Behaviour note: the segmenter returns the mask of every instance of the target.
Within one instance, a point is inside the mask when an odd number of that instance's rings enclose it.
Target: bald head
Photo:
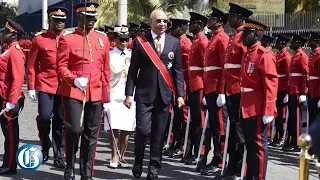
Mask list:
[[[159,18],[163,19],[167,19],[167,17],[164,11],[160,10],[155,10],[151,12],[150,16],[150,20],[155,19],[159,19]]]
[[[163,34],[166,31],[167,27],[167,17],[164,11],[160,10],[154,10],[150,15],[150,22],[152,31],[156,34],[159,35]]]

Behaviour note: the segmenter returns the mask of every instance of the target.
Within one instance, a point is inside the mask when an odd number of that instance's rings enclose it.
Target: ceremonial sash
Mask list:
[[[148,56],[149,58],[156,67],[160,72],[166,83],[171,91],[172,91],[173,95],[175,95],[175,91],[169,74],[165,66],[162,62],[160,58],[156,53],[150,44],[144,36],[137,36],[136,38],[139,42],[144,50]]]

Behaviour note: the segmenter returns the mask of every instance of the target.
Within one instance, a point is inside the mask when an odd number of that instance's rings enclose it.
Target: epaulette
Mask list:
[[[268,48],[266,48],[262,46],[257,50],[260,51],[262,53],[266,53],[270,52],[270,49]]]
[[[21,48],[19,44],[16,44],[15,47],[17,50],[20,50]]]
[[[66,36],[73,33],[75,31],[68,31],[70,30],[66,31],[62,34],[62,36]]]
[[[34,35],[36,36],[49,32],[47,30],[43,30],[39,32]]]
[[[105,36],[107,36],[107,34],[101,31],[95,30],[95,32],[99,33]]]

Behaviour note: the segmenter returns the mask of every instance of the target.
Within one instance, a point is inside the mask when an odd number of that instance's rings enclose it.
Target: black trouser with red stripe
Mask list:
[[[290,144],[293,148],[298,148],[298,137],[300,136],[301,126],[301,113],[302,115],[301,107],[302,103],[299,103],[299,99],[298,101],[299,96],[298,94],[294,94],[289,96],[288,106],[289,114],[287,128],[288,132],[287,141],[288,143],[291,135],[291,139]]]
[[[313,122],[317,119],[317,116],[320,112],[320,108],[318,108],[318,104],[317,106],[319,99],[320,101],[320,96],[318,96],[311,99],[310,97],[308,100],[308,104],[309,120],[309,127],[311,126]]]
[[[173,105],[174,113],[173,128],[173,132],[174,138],[176,142],[173,141],[175,149],[182,149],[185,132],[186,127],[186,123],[184,117],[185,116],[184,112],[187,107],[186,106],[182,109],[177,107],[177,105]]]
[[[229,159],[229,163],[228,165],[231,170],[233,174],[240,174],[243,156],[244,148],[244,142],[245,144],[243,132],[240,121],[240,100],[241,94],[239,93],[240,94],[235,94],[228,96],[227,95],[226,101],[227,99],[227,104],[228,114],[230,122],[230,128],[228,146]]]
[[[215,91],[216,92],[211,92],[205,95],[209,114],[209,118],[210,130],[212,134],[213,138],[214,150],[213,154],[215,154],[211,163],[213,163],[217,166],[222,167],[222,162],[224,145],[225,133],[228,118],[227,109],[226,105],[222,107],[218,107],[216,101],[218,97],[218,93]]]
[[[253,180],[265,180],[266,176],[267,163],[268,159],[268,140],[267,131],[268,129],[266,124],[264,124],[262,119],[262,115],[259,115],[248,118],[242,119],[241,122],[244,134],[246,148],[247,150],[247,164],[246,179]]]
[[[199,148],[202,131],[202,124],[204,120],[204,108],[201,102],[202,102],[203,94],[203,89],[202,89],[192,92],[189,93],[189,99],[188,99],[190,107],[191,122],[190,125],[190,139],[191,143],[190,147],[190,151],[186,152],[187,155],[191,155],[192,153],[192,148],[194,145],[194,155],[197,155]]]
[[[4,148],[3,163],[1,167],[13,169],[17,169],[17,162],[16,164],[15,156],[19,146],[19,128],[18,117],[20,108],[23,107],[24,103],[24,99],[20,98],[14,109],[6,113],[7,116],[16,119],[9,119],[9,120],[3,115],[0,116],[0,122],[3,134],[5,138],[4,144]],[[1,103],[1,109],[5,109],[5,104]],[[1,101],[2,103],[2,99],[0,99]]]
[[[63,116],[63,109],[60,95],[43,92],[39,91],[38,94],[38,105],[39,117],[37,117],[37,125],[39,133],[39,136],[42,148],[44,151],[48,151],[51,146],[51,141],[49,136],[51,128],[51,117],[52,119],[52,145],[54,154],[54,158],[63,158],[64,154],[64,150],[63,133],[64,129]]]
[[[277,117],[275,120],[276,133],[273,140],[276,141],[280,141],[282,138],[284,133],[283,124],[285,121],[284,113],[285,105],[283,102],[283,100],[286,94],[286,91],[280,91],[282,92],[278,92],[277,97],[276,103],[277,111],[278,116]]]
[[[67,166],[66,168],[69,169],[74,168],[76,158],[76,154],[78,150],[78,145],[80,136],[81,136],[80,155],[80,172],[81,176],[93,176],[93,168],[94,164],[97,141],[99,136],[100,126],[102,111],[103,110],[101,101],[93,102],[87,102],[84,109],[83,124],[81,128],[80,121],[83,103],[82,101],[67,97],[63,97],[62,99],[64,110],[64,118],[66,127],[65,138],[65,143],[66,147],[65,150]]]

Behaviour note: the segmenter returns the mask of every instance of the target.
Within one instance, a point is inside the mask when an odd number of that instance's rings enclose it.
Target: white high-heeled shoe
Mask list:
[[[111,159],[109,165],[111,168],[117,168],[119,163],[120,162],[113,163]]]

